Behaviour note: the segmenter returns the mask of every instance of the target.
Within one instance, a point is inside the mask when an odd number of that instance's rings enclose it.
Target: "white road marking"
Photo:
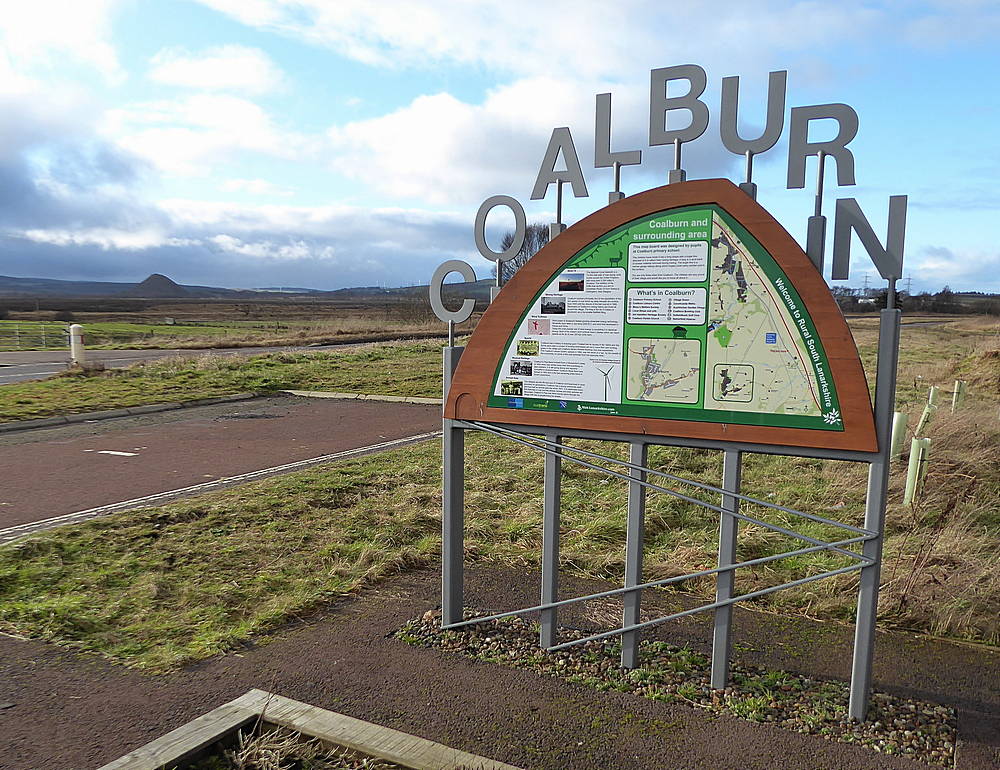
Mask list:
[[[6,544],[26,535],[68,524],[78,523],[104,515],[166,502],[176,498],[219,489],[294,471],[340,459],[369,454],[440,437],[441,431],[434,431],[307,459],[189,486],[129,500],[96,507],[39,521],[22,524],[0,530],[0,544]]]
[[[112,455],[117,456],[132,457],[137,455],[137,452],[129,452],[109,450],[98,450],[97,453],[100,454]]]

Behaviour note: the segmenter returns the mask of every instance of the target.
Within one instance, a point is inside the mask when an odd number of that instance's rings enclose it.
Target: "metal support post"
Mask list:
[[[849,716],[854,720],[865,721],[871,685],[880,576],[883,533],[890,464],[890,448],[891,430],[894,410],[901,312],[897,309],[886,309],[881,311],[874,415],[879,454],[870,466],[864,528],[878,535],[864,543],[863,555],[873,563],[861,569],[850,693]]]
[[[724,689],[728,684],[732,643],[731,638],[732,605],[726,604],[715,609],[714,622],[711,686],[715,689]],[[737,549],[738,519],[731,514],[739,511],[739,500],[734,496],[722,495],[722,506],[727,512],[720,515],[718,567],[724,567],[737,563]],[[739,493],[741,481],[742,463],[742,452],[727,450],[724,454],[723,479],[722,489]],[[716,601],[721,602],[730,599],[734,594],[735,570],[717,573]]]
[[[544,456],[543,485],[544,490],[543,511],[541,599],[542,604],[558,601],[558,588],[560,535],[559,531],[561,499],[561,457],[553,451],[547,451]],[[556,643],[558,623],[558,610],[553,608],[540,612],[540,646],[544,648],[552,646]],[[561,439],[557,436],[552,439],[554,443],[561,444]]]
[[[681,162],[681,151],[682,143],[680,139],[674,139],[674,168],[669,171],[668,176],[668,184],[673,184],[686,181],[686,172],[682,169]]]
[[[621,191],[621,167],[622,165],[620,161],[614,161],[613,165],[614,181],[614,190],[609,193],[608,200],[609,204],[622,200],[626,196]]]
[[[818,152],[817,165],[817,189],[814,205],[814,215],[809,218],[807,225],[806,253],[822,275],[824,267],[824,257],[827,221],[826,217],[822,215],[824,175],[824,170],[826,153],[822,150]]]
[[[449,625],[462,620],[464,604],[464,574],[463,570],[464,552],[464,429],[453,420],[443,419],[442,434],[442,625]],[[443,352],[443,364],[444,398],[446,403],[451,380],[464,348],[460,347],[444,347]]]
[[[753,167],[753,153],[750,149],[745,152],[746,163],[745,182],[739,184],[740,189],[744,191],[748,196],[755,200],[757,197],[757,185],[752,181]]]
[[[625,587],[642,584],[644,524],[646,487],[639,483],[630,482],[628,492],[625,573]],[[621,667],[634,670],[638,665],[639,631],[630,631],[622,634]],[[640,621],[641,590],[624,594],[623,627],[633,626]],[[648,444],[633,442],[630,446],[629,462],[634,466],[647,467]],[[646,481],[646,473],[631,467],[629,476],[642,482]]]

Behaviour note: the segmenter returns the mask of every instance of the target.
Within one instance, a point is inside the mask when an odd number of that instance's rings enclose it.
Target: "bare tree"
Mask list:
[[[543,223],[533,223],[527,225],[525,235],[524,244],[515,257],[508,261],[500,264],[501,274],[501,285],[506,284],[517,270],[521,267],[549,241],[549,234],[548,225]],[[506,232],[501,239],[500,247],[502,251],[510,247],[514,241],[515,234],[512,230]],[[496,276],[496,266],[494,266],[493,275]]]

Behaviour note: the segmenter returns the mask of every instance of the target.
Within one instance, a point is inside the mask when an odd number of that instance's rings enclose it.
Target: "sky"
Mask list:
[[[589,197],[567,200],[563,218],[569,225],[606,204],[611,170],[593,168],[595,94],[612,93],[612,150],[642,149],[643,164],[622,169],[626,195],[666,183],[673,151],[648,145],[650,69],[696,63],[708,74],[709,129],[682,151],[688,178],[743,178],[743,159],[726,151],[718,137],[721,78],[740,75],[740,131],[751,138],[762,129],[768,72],[788,70],[785,130],[777,146],[754,160],[759,201],[802,243],[814,202],[813,166],[805,190],[785,190],[789,108],[843,101],[860,114],[859,133],[849,146],[855,156],[857,185],[838,187],[831,166],[825,192],[831,239],[834,198],[854,197],[884,240],[889,195],[909,195],[904,275],[911,290],[1000,291],[1000,48],[1000,3],[995,0],[792,2],[781,0],[690,2],[553,0],[123,0],[0,0],[0,275],[136,282],[157,271],[181,283],[233,287],[293,286],[319,288],[423,284],[445,259],[465,259],[485,278],[491,266],[476,252],[472,225],[481,201],[494,194],[512,195],[524,205],[530,222],[554,220],[554,189],[543,201],[528,200],[553,127],[569,126],[586,176]],[[851,286],[882,285],[862,247],[855,241]],[[497,211],[488,221],[494,244],[509,222]],[[832,138],[829,121],[812,127],[810,139]]]

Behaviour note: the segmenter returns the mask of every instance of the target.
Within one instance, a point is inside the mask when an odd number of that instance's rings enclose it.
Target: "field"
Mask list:
[[[0,550],[0,630],[100,653],[142,669],[163,670],[227,650],[322,607],[344,594],[395,573],[435,563],[440,546],[440,444],[431,442],[159,507],[118,514],[26,539]],[[957,376],[970,382],[968,402],[957,414],[941,408],[926,433],[933,441],[925,496],[913,507],[901,504],[905,460],[894,467],[887,518],[881,624],[990,645],[1000,645],[1000,508],[1000,328],[994,320],[970,319],[937,326],[910,326],[904,330],[898,405],[915,424],[931,383],[949,389]],[[466,560],[535,568],[539,559],[541,455],[478,433],[468,440]],[[623,482],[567,464],[563,481],[562,570],[621,582],[624,567],[625,507]],[[856,525],[862,522],[866,469],[854,464],[751,455],[744,466],[745,493]],[[667,577],[713,566],[718,522],[713,512],[653,493],[648,500],[645,579]],[[347,369],[358,377],[406,369],[415,379],[406,383],[390,378],[357,384],[356,390],[432,394],[439,387],[436,347],[415,345],[368,353],[371,365],[332,356],[318,359],[317,371]],[[851,573],[779,593],[755,602],[760,609],[851,622],[858,575]],[[842,565],[838,557],[812,554],[740,570],[736,590],[750,591]],[[655,448],[650,454],[651,466],[685,477],[718,484],[722,465],[718,451]],[[789,550],[790,541],[758,526],[743,526],[740,535],[740,557],[749,559]],[[875,331],[870,319],[853,322],[866,366],[874,355]],[[712,596],[712,579],[688,581],[681,589],[700,597]],[[105,376],[155,383],[154,370]],[[306,366],[303,359],[274,360],[271,379],[284,367]],[[170,376],[195,378],[200,370],[194,363]],[[827,536],[823,526],[811,524],[806,533]],[[766,514],[773,523],[787,523],[783,514]],[[603,445],[600,450],[621,455],[622,449]]]
[[[229,301],[76,300],[72,310],[11,312],[6,320],[0,320],[0,350],[52,349],[66,346],[60,335],[70,322],[82,324],[87,347],[118,349],[201,349],[254,346],[292,346],[412,337],[442,336],[445,326],[434,317],[424,296],[405,296],[396,298],[347,301],[289,299],[241,303]],[[18,327],[22,331],[15,345],[15,331]],[[472,328],[471,323],[463,326],[464,331]],[[43,338],[42,327],[49,333]]]

